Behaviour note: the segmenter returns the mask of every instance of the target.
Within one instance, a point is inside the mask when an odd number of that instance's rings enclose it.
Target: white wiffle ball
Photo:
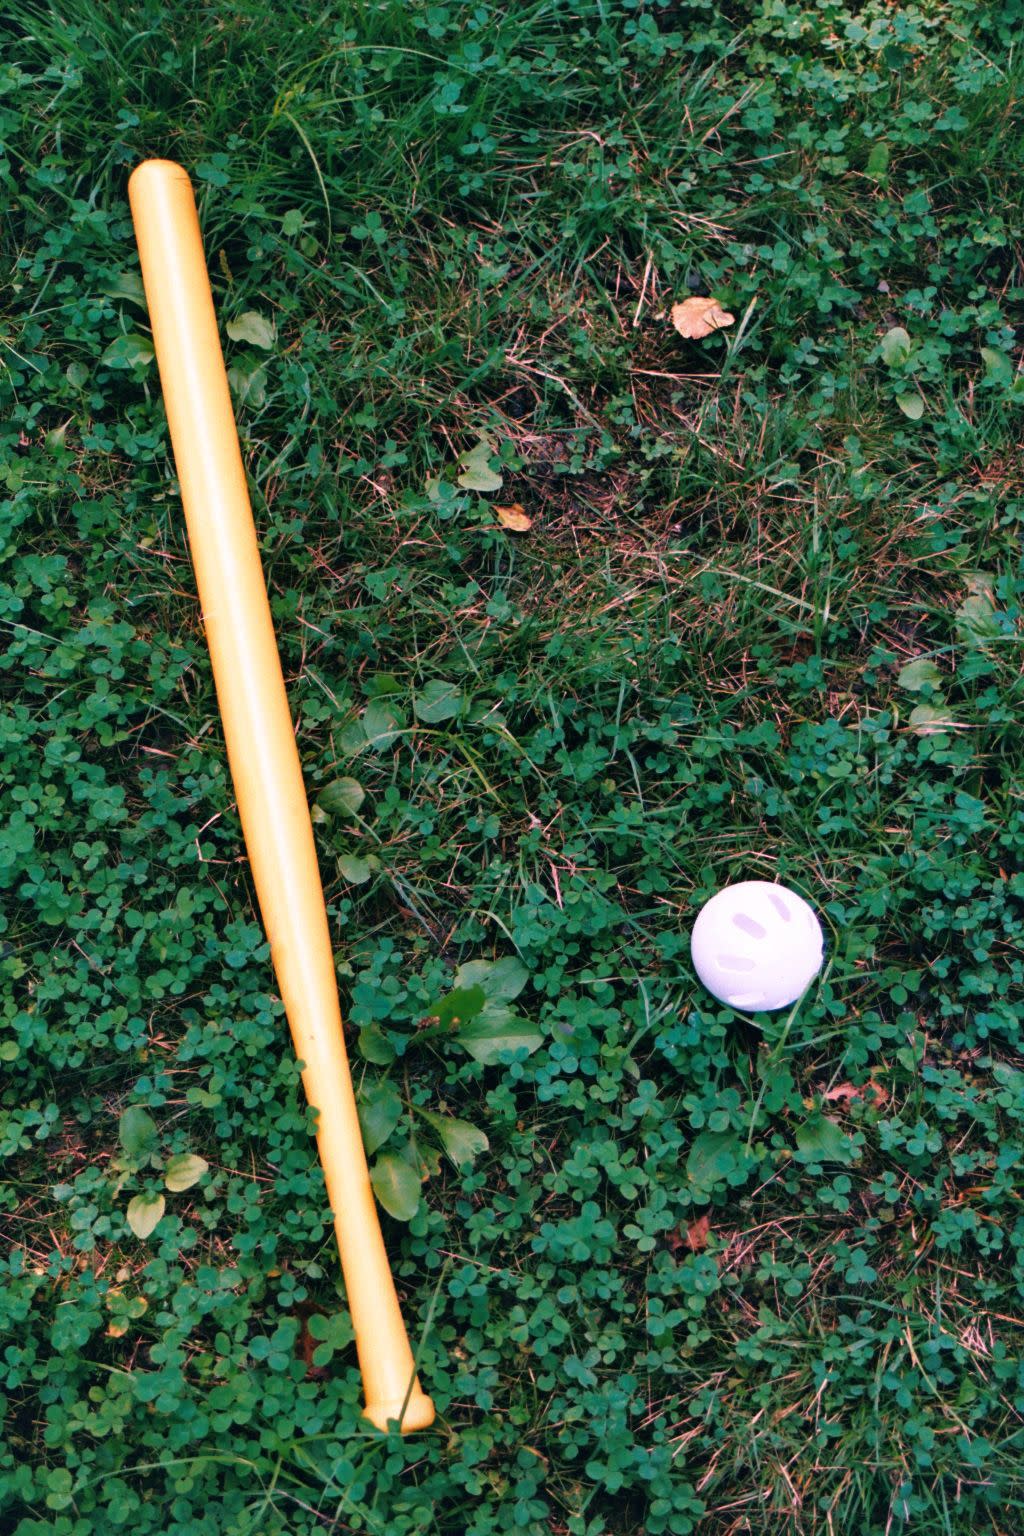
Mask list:
[[[763,881],[744,881],[723,888],[700,909],[691,934],[691,957],[700,981],[717,999],[743,1011],[769,1011],[793,1005],[823,965],[824,940],[821,925],[811,906],[797,893],[781,885]]]

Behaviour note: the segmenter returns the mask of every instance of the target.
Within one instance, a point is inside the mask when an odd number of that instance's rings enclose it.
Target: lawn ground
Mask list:
[[[1022,799],[1021,90],[1021,4],[524,0],[519,4],[84,3],[30,4],[0,20],[0,181],[4,194],[0,500],[1,1225],[0,1528],[17,1536],[312,1536],[316,1533],[581,1536],[1020,1536],[1024,1529],[1024,803]],[[195,182],[276,622],[314,812],[349,1040],[395,1273],[438,1423],[404,1442],[360,1425],[360,1385],[319,1168],[241,845],[149,338],[125,189],[131,167],[150,154],[181,160]],[[691,973],[687,931],[702,900],[738,878],[783,879],[817,905],[829,935],[826,973],[795,1012],[751,1019],[714,1004]],[[677,333],[672,305],[714,296],[734,321],[701,340]],[[451,1026],[453,988],[478,1000],[471,1026]]]

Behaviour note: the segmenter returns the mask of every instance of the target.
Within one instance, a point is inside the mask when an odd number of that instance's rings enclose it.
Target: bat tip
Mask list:
[[[130,175],[128,185],[130,192],[139,190],[149,183],[176,181],[184,181],[187,185],[189,181],[188,174],[180,164],[166,159],[152,158],[144,161],[137,165]]]
[[[398,1420],[401,1414],[401,1433],[406,1434],[429,1427],[435,1419],[435,1409],[432,1400],[417,1385],[410,1396],[403,1415],[402,1412],[404,1399],[388,1402],[367,1403],[363,1415],[380,1430],[386,1430],[390,1422]]]

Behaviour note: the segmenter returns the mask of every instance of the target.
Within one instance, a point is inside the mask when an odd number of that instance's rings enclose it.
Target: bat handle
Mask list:
[[[318,1147],[334,1221],[370,1420],[381,1428],[400,1415],[405,1432],[431,1424],[435,1408],[419,1386],[389,1264],[367,1167],[341,1022],[331,942],[308,805],[273,625],[221,347],[193,192],[185,170],[172,162],[153,160],[138,165],[129,180],[129,193],[164,400],[231,772],[253,880],[308,1100],[318,1111]]]

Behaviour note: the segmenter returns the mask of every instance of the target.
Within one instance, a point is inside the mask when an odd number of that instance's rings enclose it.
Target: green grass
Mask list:
[[[263,5],[67,3],[8,16],[0,75],[0,175],[4,191],[0,761],[2,1278],[0,1525],[16,1535],[309,1536],[318,1532],[727,1536],[1011,1536],[1024,1531],[1024,803],[1022,797],[1021,163],[1019,6],[680,3]],[[146,155],[179,158],[196,186],[280,643],[312,801],[351,1046],[399,1289],[439,1421],[406,1442],[368,1432],[322,1180],[244,860],[138,279],[125,181]],[[725,881],[787,880],[818,906],[830,936],[826,973],[793,1016],[743,1018],[715,1005],[691,974],[687,933],[700,903]],[[666,315],[689,292],[719,296],[737,324],[701,343],[681,340]],[[460,486],[461,460],[484,437],[500,491]],[[128,1224],[129,1201],[163,1193],[165,1212],[146,1238]],[[432,1023],[456,987],[477,1032]],[[494,508],[519,503],[531,531],[504,532]]]

